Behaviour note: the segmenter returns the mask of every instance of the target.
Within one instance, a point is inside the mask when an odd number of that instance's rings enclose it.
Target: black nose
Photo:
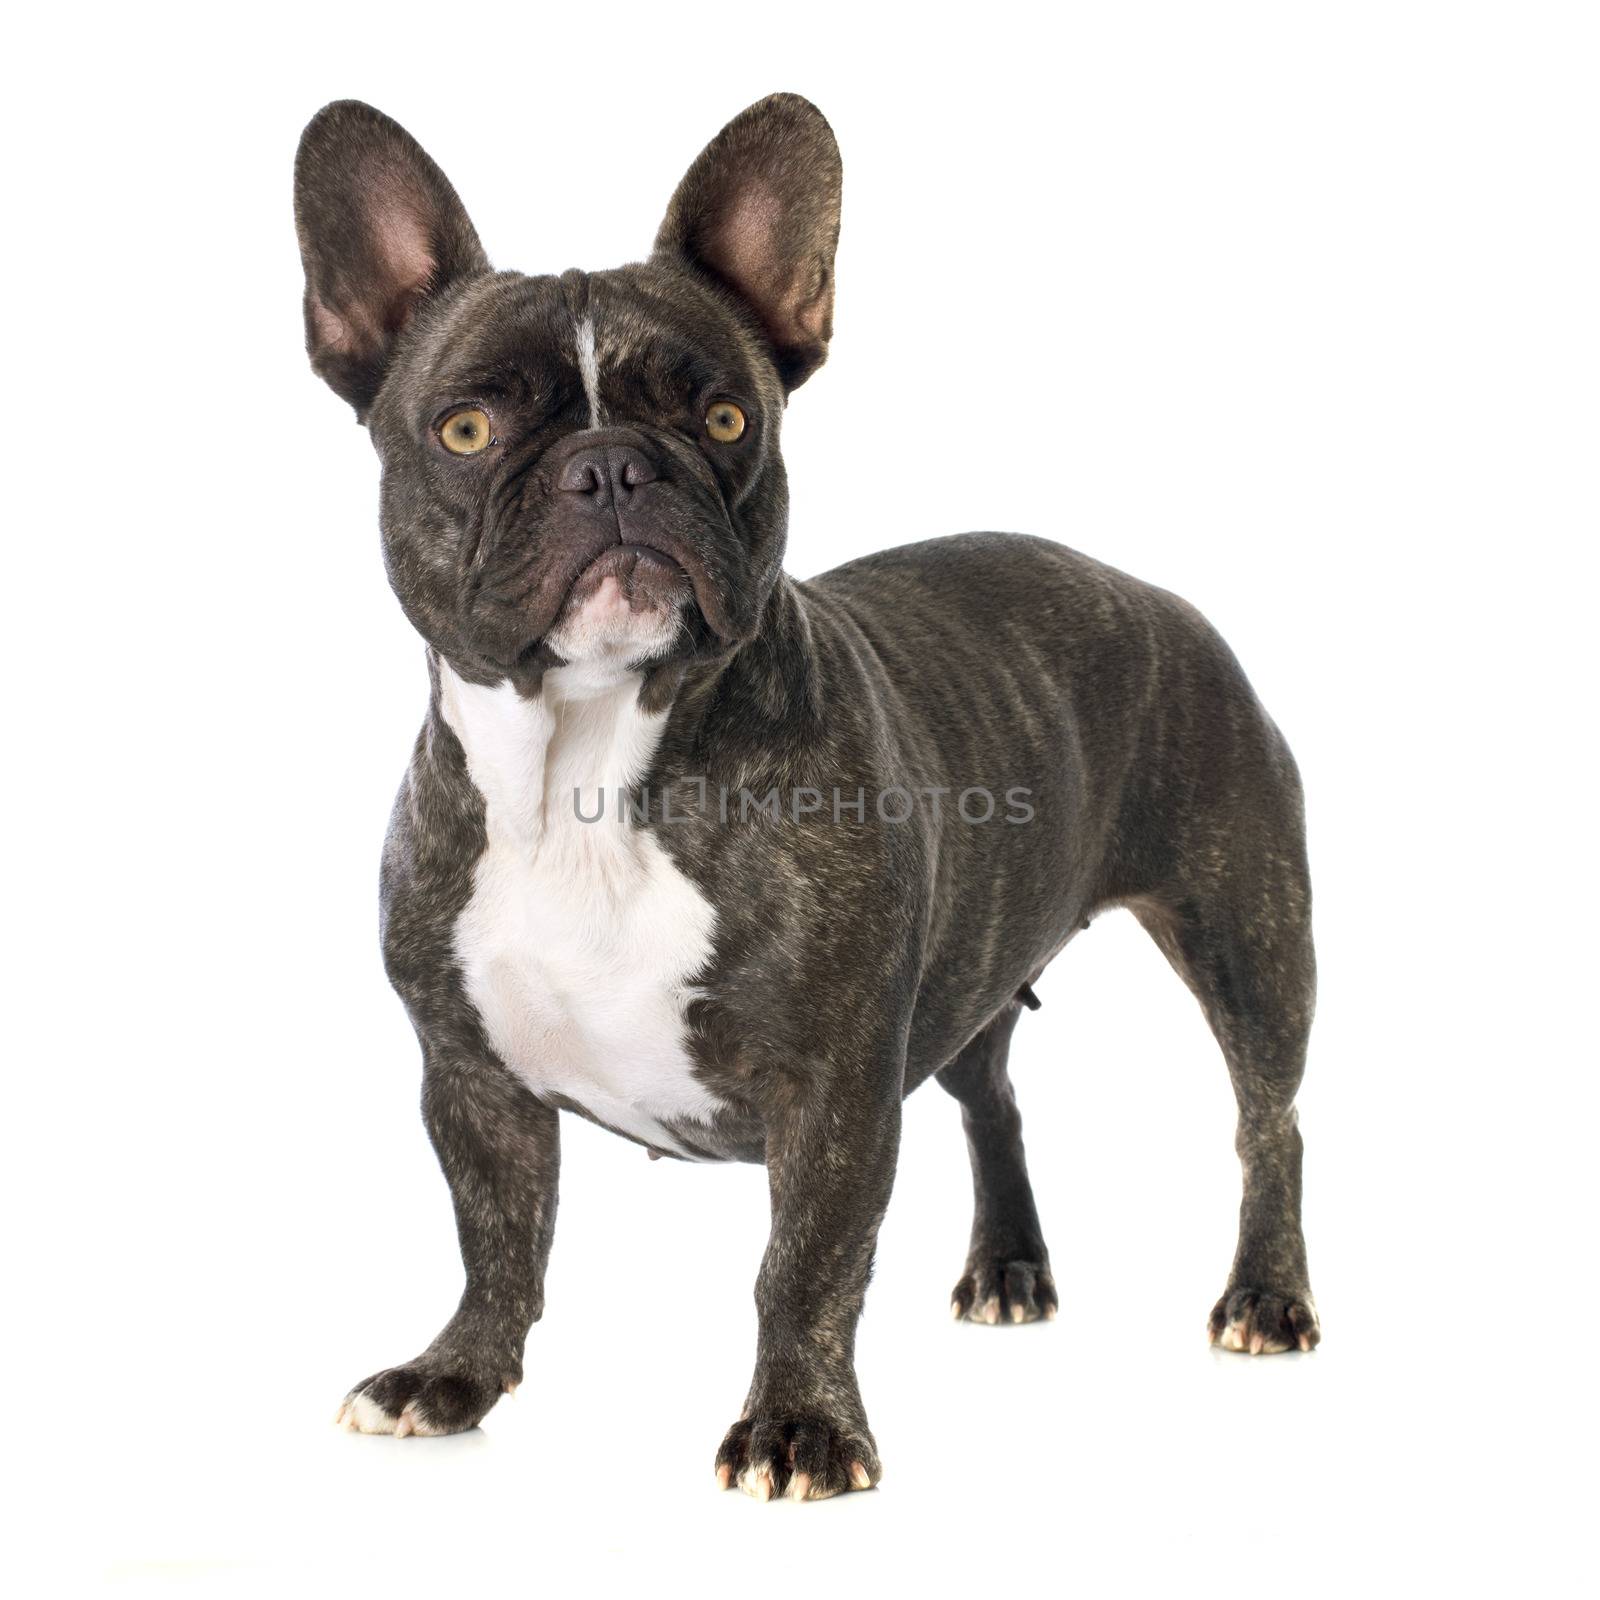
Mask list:
[[[592,509],[599,510],[627,503],[636,489],[657,479],[658,474],[649,459],[639,450],[631,446],[612,444],[577,450],[567,461],[557,480],[557,487],[563,492],[586,497]]]

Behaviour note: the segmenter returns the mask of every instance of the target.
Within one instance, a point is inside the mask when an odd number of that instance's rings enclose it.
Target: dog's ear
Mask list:
[[[656,256],[682,260],[738,294],[754,313],[772,344],[780,376],[791,391],[824,362],[833,325],[834,263],[840,220],[842,165],[833,132],[818,109],[799,95],[776,93],[748,108],[725,127],[698,157],[677,189],[656,239]]]
[[[315,116],[301,138],[295,165],[295,214],[306,279],[304,304],[307,346],[314,369],[363,416],[378,392],[395,339],[423,300],[464,276],[488,271],[488,263],[470,220],[445,175],[402,127],[375,109],[356,100],[331,103]]]

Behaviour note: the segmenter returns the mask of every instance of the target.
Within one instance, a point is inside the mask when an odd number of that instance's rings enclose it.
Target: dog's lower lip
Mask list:
[[[615,572],[635,573],[641,569],[688,582],[688,574],[680,562],[657,547],[634,542],[623,542],[607,547],[584,566],[574,578],[562,603],[564,610],[574,598],[591,588],[605,574]]]
[[[714,636],[722,637],[705,606],[716,608],[715,591],[703,592],[704,573],[697,565],[692,571],[684,559],[659,545],[638,540],[615,541],[578,554],[583,564],[572,574],[536,635],[524,635],[525,642],[514,652],[514,667],[529,671],[540,662],[549,634],[601,583],[608,572],[626,570],[630,582],[642,568],[646,572],[645,585],[667,592],[675,587],[681,603],[704,616]],[[507,597],[504,604],[509,611],[522,611],[535,588],[530,585],[527,596]]]
[[[657,563],[678,572],[684,572],[682,564],[673,557],[656,546],[633,542],[624,542],[615,547],[616,551],[635,558]],[[596,561],[603,561],[612,556],[614,552],[607,550]]]
[[[619,583],[631,610],[682,607],[691,603],[694,593],[693,583],[683,564],[657,547],[635,542],[620,542],[605,546],[578,571],[565,592],[550,626],[554,629],[579,612],[608,581]]]

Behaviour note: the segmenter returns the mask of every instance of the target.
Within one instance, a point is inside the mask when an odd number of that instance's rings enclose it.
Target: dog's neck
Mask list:
[[[618,663],[564,666],[547,672],[536,695],[526,695],[508,680],[492,687],[469,682],[441,661],[436,702],[439,717],[459,741],[470,780],[483,798],[486,824],[491,836],[530,850],[579,820],[580,811],[592,816],[600,794],[609,804],[644,778],[660,738],[667,713],[646,711],[639,703],[643,674]]]
[[[665,737],[677,753],[707,746],[710,722],[723,715],[737,718],[748,736],[764,724],[783,729],[791,740],[816,721],[819,709],[804,600],[790,580],[780,575],[754,640],[711,660],[635,666],[620,657],[551,666],[533,687],[505,679],[491,685],[469,681],[435,652],[429,661],[434,684],[432,716],[455,736],[473,785],[483,798],[489,831],[530,849],[583,815],[592,817],[603,793],[607,812],[648,777]]]

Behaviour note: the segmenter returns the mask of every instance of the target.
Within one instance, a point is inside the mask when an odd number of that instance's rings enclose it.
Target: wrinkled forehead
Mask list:
[[[685,277],[645,266],[598,273],[532,277],[505,272],[471,282],[425,329],[410,354],[407,387],[420,399],[508,395],[550,406],[576,398],[611,414],[631,404],[664,405],[716,391],[764,402],[781,392],[756,336],[718,296]],[[621,422],[627,417],[613,414],[602,420]]]

